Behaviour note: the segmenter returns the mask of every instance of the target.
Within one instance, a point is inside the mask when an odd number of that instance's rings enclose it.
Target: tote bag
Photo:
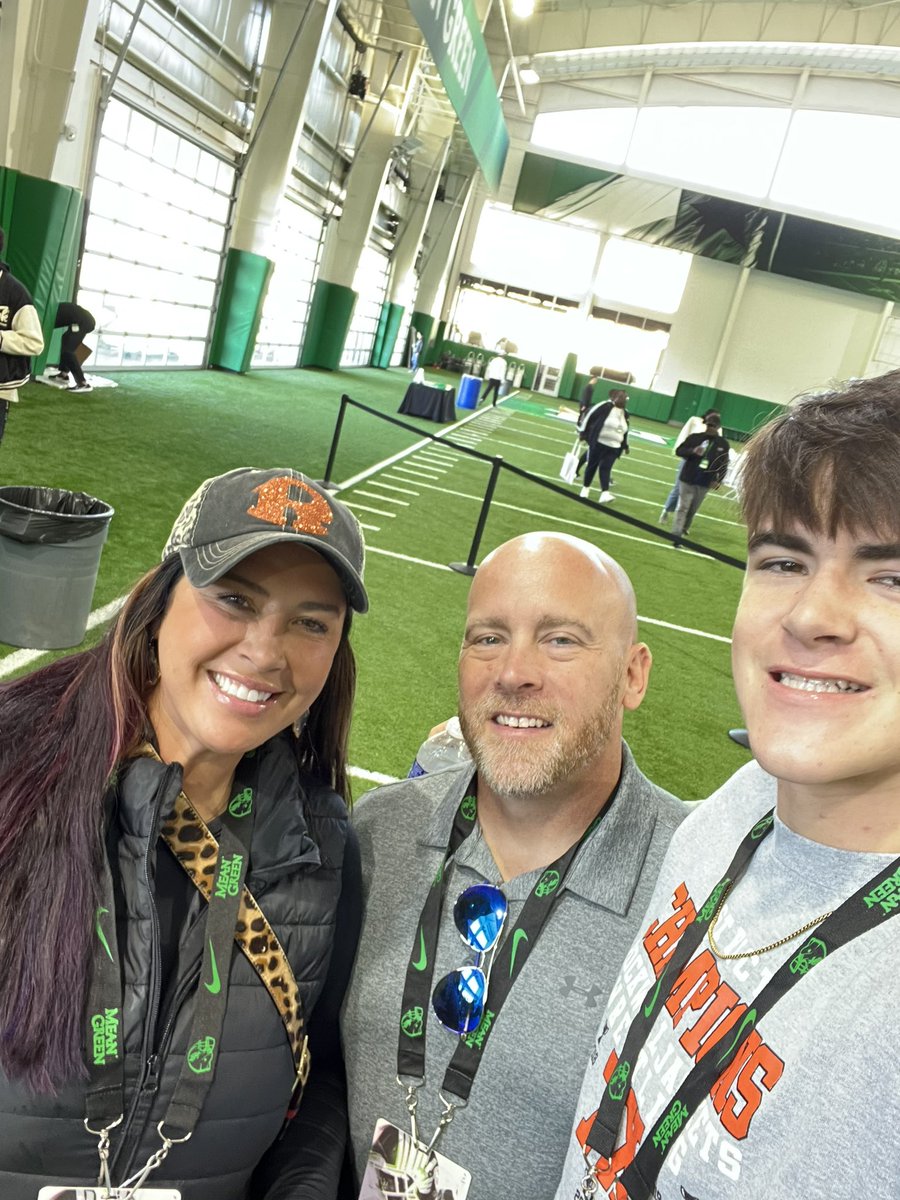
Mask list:
[[[565,454],[559,473],[561,479],[568,484],[574,483],[579,459],[580,438],[576,438],[573,448]]]

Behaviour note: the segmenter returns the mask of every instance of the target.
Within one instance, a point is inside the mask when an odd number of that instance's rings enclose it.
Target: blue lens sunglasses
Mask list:
[[[488,986],[488,973],[483,968],[484,959],[497,946],[508,915],[508,902],[502,891],[494,885],[483,883],[467,887],[455,902],[453,912],[454,922],[462,940],[477,956],[476,964],[457,968],[439,981],[432,994],[432,1008],[441,1025],[458,1036],[464,1036],[476,1029],[482,1020]]]

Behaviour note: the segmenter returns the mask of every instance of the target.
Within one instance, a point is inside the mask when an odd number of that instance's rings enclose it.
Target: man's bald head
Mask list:
[[[481,564],[471,587],[459,667],[460,717],[463,733],[479,768],[479,779],[497,794],[522,797],[554,794],[564,800],[570,790],[615,784],[621,764],[620,742],[624,710],[638,708],[646,688],[651,659],[647,647],[636,641],[636,602],[628,576],[612,558],[586,541],[563,534],[539,532],[523,535],[501,545]]]
[[[608,620],[619,624],[623,640],[629,645],[637,640],[636,600],[632,584],[624,569],[606,552],[584,539],[563,533],[539,531],[518,536],[502,544],[486,556],[478,569],[469,594],[469,612],[478,599],[480,589],[493,584],[494,573],[499,573],[500,578],[532,576],[535,588],[550,576],[570,580],[578,589],[595,590],[606,611]]]

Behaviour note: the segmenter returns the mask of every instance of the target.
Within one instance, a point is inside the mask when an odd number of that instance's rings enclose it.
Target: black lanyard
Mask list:
[[[233,798],[222,818],[212,892],[208,905],[203,956],[189,1044],[177,1083],[163,1123],[173,1140],[185,1140],[193,1132],[214,1077],[227,1003],[232,949],[244,881],[246,877],[255,814],[256,764],[255,755],[243,759],[235,776]],[[85,1100],[87,1123],[92,1132],[114,1128],[124,1111],[123,992],[115,933],[115,899],[109,863],[105,862],[96,928],[97,940],[88,1006],[86,1060],[90,1077]]]
[[[487,1042],[501,1009],[562,893],[566,875],[580,848],[593,832],[612,802],[614,795],[580,837],[565,853],[543,871],[525,902],[518,921],[496,954],[492,967],[483,1017],[478,1027],[466,1036],[461,1037],[445,1073],[442,1090],[464,1101],[468,1099]],[[442,910],[448,884],[447,867],[459,848],[475,829],[478,802],[473,794],[466,794],[457,809],[445,857],[437,872],[423,907],[407,969],[402,1005],[398,1049],[398,1076],[422,1080],[425,1073],[426,1030]]]
[[[686,1122],[734,1060],[761,1018],[818,963],[842,946],[886,920],[898,910],[891,897],[900,898],[900,856],[845,901],[811,933],[799,951],[793,951],[752,1001],[719,1031],[647,1134],[633,1161],[618,1177],[631,1200],[645,1200],[655,1194],[655,1184],[664,1160]],[[645,996],[630,1026],[617,1066],[602,1095],[599,1107],[585,1142],[606,1160],[612,1158],[636,1063],[669,994],[707,932],[725,888],[734,886],[774,824],[774,808],[756,823],[744,838],[722,879],[715,885]]]

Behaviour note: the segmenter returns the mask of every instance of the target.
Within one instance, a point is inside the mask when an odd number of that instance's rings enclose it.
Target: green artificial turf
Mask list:
[[[636,586],[641,635],[654,652],[650,692],[640,710],[626,719],[626,734],[644,771],[685,799],[707,795],[748,756],[727,739],[727,729],[742,724],[730,680],[728,642],[729,633],[742,577],[737,569],[673,546],[657,535],[655,522],[678,466],[670,445],[656,445],[632,436],[632,452],[615,465],[612,508],[653,526],[648,530],[630,527],[576,498],[578,488],[561,485],[557,472],[574,430],[556,416],[558,406],[526,392],[478,416],[454,433],[430,422],[400,418],[426,434],[442,432],[460,448],[427,446],[341,492],[364,524],[369,548],[367,575],[373,610],[353,626],[361,680],[351,745],[351,763],[369,773],[404,775],[419,743],[432,725],[456,710],[455,665],[469,580],[446,566],[468,558],[491,465],[466,455],[468,447],[560,484],[568,495],[560,495],[504,471],[500,477],[477,557],[511,536],[534,529],[560,529],[595,541],[622,562]],[[393,418],[409,380],[407,371],[364,369],[345,372],[277,370],[238,375],[218,372],[110,372],[120,386],[75,396],[31,383],[13,408],[0,454],[0,485],[50,485],[92,492],[115,507],[94,596],[95,609],[119,597],[157,560],[174,518],[188,495],[207,477],[242,465],[291,465],[319,479],[323,477],[342,392]],[[339,484],[417,443],[422,436],[352,407],[348,407],[332,479]],[[743,532],[734,500],[710,493],[690,532],[697,541],[738,558],[743,557]],[[671,442],[675,430],[636,419],[632,430],[650,430]],[[458,383],[458,378],[429,372],[434,382]],[[0,647],[0,667],[12,648]],[[357,794],[370,784],[356,780]]]

